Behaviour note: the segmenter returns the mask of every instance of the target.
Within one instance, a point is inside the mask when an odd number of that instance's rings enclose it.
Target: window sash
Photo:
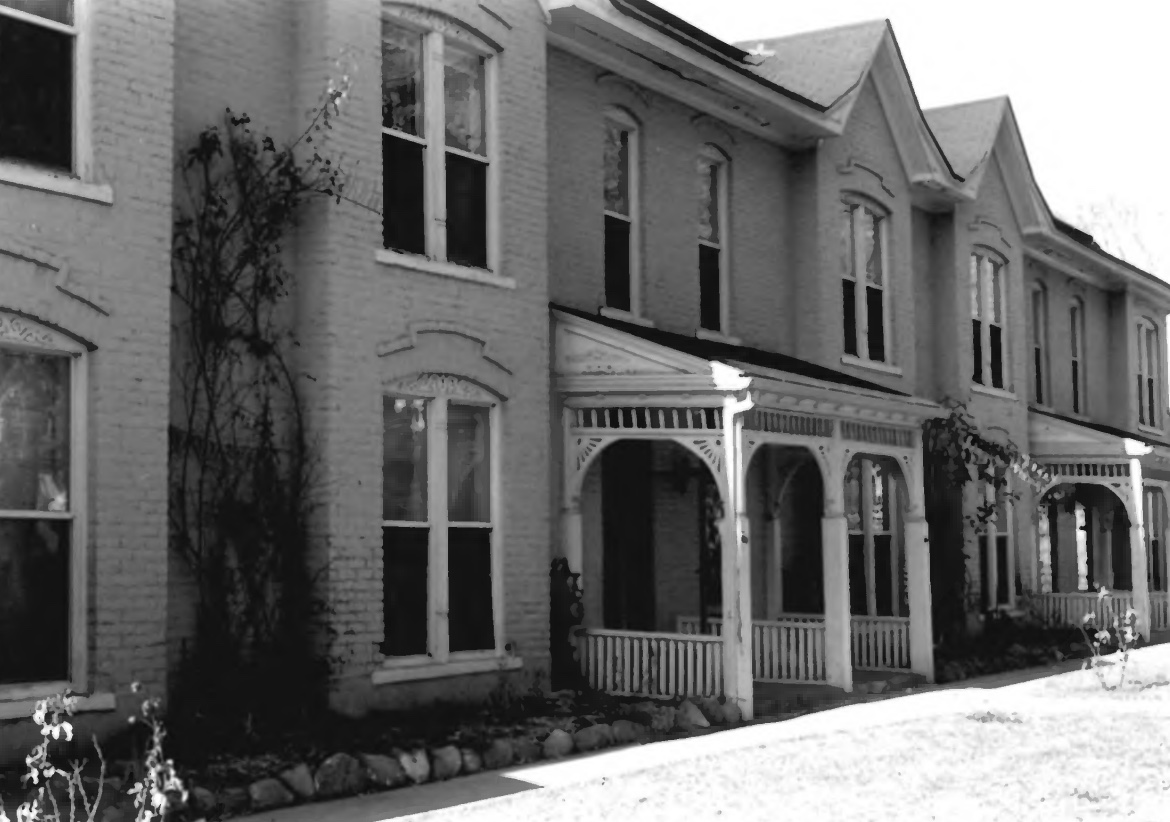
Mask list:
[[[1137,343],[1138,423],[1153,427],[1158,427],[1160,415],[1160,407],[1157,401],[1159,379],[1158,374],[1159,353],[1157,327],[1147,320],[1142,320],[1138,325]]]
[[[418,32],[422,39],[421,83],[422,123],[419,135],[382,125],[382,134],[423,146],[423,252],[408,248],[405,253],[422,254],[434,260],[464,264],[490,271],[498,270],[498,164],[493,160],[497,154],[496,99],[496,59],[460,40],[449,44],[441,31]],[[483,71],[482,129],[485,148],[483,154],[447,144],[446,65],[444,57],[447,47],[452,51],[484,58]],[[462,256],[475,258],[472,262],[451,259],[448,252],[449,226],[447,156],[452,155],[484,165],[483,252]],[[417,31],[413,26],[391,19],[390,24],[406,31]],[[386,198],[393,187],[393,181],[387,172],[383,185]],[[479,234],[478,221],[468,234]],[[480,241],[474,237],[477,249]],[[384,243],[385,248],[397,250]]]
[[[730,321],[730,272],[728,250],[729,215],[728,164],[725,158],[717,154],[713,148],[700,153],[699,168],[705,172],[700,180],[701,192],[708,202],[707,215],[714,217],[707,238],[702,235],[702,225],[700,221],[698,241],[699,248],[700,328],[726,334]],[[715,262],[714,271],[709,270],[712,257]]]
[[[1070,324],[1072,405],[1074,413],[1084,413],[1085,402],[1083,360],[1082,354],[1084,342],[1083,307],[1075,302],[1070,308]]]
[[[1010,390],[1010,372],[1009,343],[1006,331],[1006,263],[979,252],[972,252],[970,269],[971,281],[973,330],[977,338],[977,345],[973,339],[973,382],[999,389]]]
[[[607,307],[640,316],[641,309],[640,254],[640,194],[639,177],[641,133],[636,121],[619,111],[610,109],[603,118],[602,177],[602,210],[606,235],[611,219],[627,224],[627,239],[622,245],[625,252],[623,260],[612,259],[613,253],[617,251],[616,244],[606,237],[603,258],[604,275],[606,283],[605,300]],[[610,126],[616,126],[619,132],[626,135],[625,163],[620,172],[625,192],[626,212],[610,209],[604,186],[605,179],[604,154]]]
[[[439,663],[452,659],[501,653],[502,585],[500,574],[497,518],[499,478],[499,440],[498,405],[447,396],[427,398],[427,522],[383,520],[383,528],[405,528],[424,529],[428,531],[427,594],[427,643],[426,658]],[[488,535],[490,579],[484,581],[490,588],[493,613],[493,647],[489,649],[450,651],[450,533],[452,529],[485,531]],[[463,407],[481,407],[487,409],[485,454],[487,495],[486,520],[469,522],[452,520],[449,515],[449,409],[451,405]],[[392,664],[408,663],[423,657],[419,656],[386,656]]]
[[[1035,401],[1043,406],[1048,398],[1047,383],[1048,374],[1047,361],[1048,326],[1047,319],[1047,293],[1043,287],[1038,285],[1032,289],[1033,360]]]
[[[849,342],[855,342],[857,358],[884,363],[891,363],[891,346],[888,331],[890,323],[890,300],[885,292],[889,276],[888,215],[874,208],[847,200],[843,202],[848,227],[841,240],[848,244],[846,259],[850,264],[843,273],[843,280],[853,284],[853,317],[844,316],[845,325],[852,321],[855,336],[846,331],[845,348],[848,354]],[[868,267],[863,240],[866,220],[876,222],[874,242],[880,252],[878,256],[879,280],[874,282],[866,274]],[[872,328],[870,304],[872,291],[874,300],[881,300],[880,314],[881,327]],[[846,311],[847,297],[843,296],[843,307]]]

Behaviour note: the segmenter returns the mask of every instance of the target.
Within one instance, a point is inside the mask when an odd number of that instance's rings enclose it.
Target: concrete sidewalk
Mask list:
[[[927,686],[909,694],[821,710],[783,721],[767,721],[685,738],[617,748],[464,777],[373,794],[291,807],[242,818],[240,822],[316,822],[323,819],[344,822],[376,822],[449,808],[532,790],[559,787],[591,780],[622,775],[686,760],[719,755],[728,751],[827,734],[862,727],[876,728],[913,719],[965,710],[977,711],[994,707],[1007,692],[997,697],[997,690],[1080,669],[1084,660],[1070,660],[1052,666],[998,674],[940,686]]]

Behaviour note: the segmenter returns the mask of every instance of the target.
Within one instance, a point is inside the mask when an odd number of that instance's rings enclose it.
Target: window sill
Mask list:
[[[721,332],[701,328],[696,330],[695,334],[696,338],[704,340],[722,343],[737,346],[742,345],[742,340],[737,337],[727,335]]]
[[[371,678],[374,685],[378,685],[428,680],[482,673],[516,670],[522,667],[524,661],[518,656],[492,656],[472,659],[451,661],[440,663],[431,661],[406,663],[387,662],[380,668],[372,672]]]
[[[612,308],[607,306],[599,308],[599,314],[604,317],[639,325],[650,328],[655,328],[654,323],[650,320],[644,317],[639,316],[625,310]]]
[[[485,269],[434,260],[422,256],[385,249],[377,249],[375,258],[379,264],[396,266],[440,276],[508,289],[516,289],[516,282],[513,278],[501,275]]]
[[[985,386],[977,383],[972,383],[971,388],[972,392],[998,398],[1012,400],[1018,399],[1014,392],[1008,390]]]
[[[1137,426],[1138,430],[1145,433],[1159,437],[1164,437],[1164,432],[1159,428],[1139,423]]]
[[[903,376],[903,370],[895,366],[863,359],[862,358],[846,354],[841,357],[841,364],[858,367],[894,376]]]
[[[25,696],[13,699],[4,699],[4,692],[0,689],[0,720],[30,718],[35,710],[37,702],[63,689],[50,687],[39,697],[33,697]],[[113,711],[116,707],[116,698],[113,693],[101,692],[85,697],[78,697],[74,713],[108,711]]]
[[[101,204],[113,205],[113,189],[107,184],[98,184],[88,183],[64,173],[8,162],[0,161],[0,183],[49,193],[58,194]]]

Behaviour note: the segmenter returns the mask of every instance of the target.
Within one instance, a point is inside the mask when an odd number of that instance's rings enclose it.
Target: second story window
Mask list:
[[[604,273],[605,303],[608,308],[639,314],[639,222],[637,177],[638,159],[638,128],[633,118],[618,109],[606,114],[603,156],[604,193]]]
[[[1086,397],[1084,389],[1085,382],[1083,348],[1084,344],[1084,310],[1082,302],[1078,299],[1074,299],[1070,307],[1071,376],[1072,398],[1072,409],[1074,413],[1085,413]]]
[[[699,205],[698,242],[700,305],[700,327],[706,330],[726,333],[728,278],[726,215],[727,207],[726,160],[716,149],[708,148],[699,157],[697,167]]]
[[[1036,404],[1044,405],[1047,397],[1046,385],[1047,373],[1047,292],[1043,284],[1037,283],[1033,286],[1031,297],[1032,301],[1032,336],[1034,383],[1034,397]]]
[[[972,315],[973,383],[1000,389],[1005,388],[1005,373],[1004,363],[1006,351],[1005,296],[1005,262],[1001,257],[987,250],[978,250],[970,255],[970,280]]]
[[[78,33],[73,2],[69,0],[0,0],[0,160],[9,160],[70,172],[74,171],[74,75]]]
[[[1158,349],[1158,330],[1153,321],[1144,318],[1137,324],[1137,390],[1138,420],[1140,424],[1153,427],[1158,425],[1158,413],[1157,390],[1160,359]]]
[[[848,199],[842,202],[841,223],[844,350],[847,355],[885,364],[888,360],[887,347],[888,301],[886,297],[887,255],[887,216],[875,206]]]
[[[489,229],[490,185],[488,76],[492,61],[468,42],[452,39],[436,31],[420,32],[384,19],[382,25],[382,135],[384,178],[383,247],[442,261],[481,268],[493,268]]]

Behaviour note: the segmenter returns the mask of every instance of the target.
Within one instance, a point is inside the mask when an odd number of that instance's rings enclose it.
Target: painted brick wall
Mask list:
[[[166,457],[167,441],[170,243],[173,4],[165,0],[109,0],[92,5],[91,89],[93,174],[85,181],[110,184],[114,199],[112,206],[0,183],[0,279],[4,284],[0,307],[26,313],[90,341],[97,349],[87,356],[89,394],[84,398],[88,431],[88,564],[89,688],[117,695],[117,712],[81,715],[77,724],[82,737],[119,727],[135,704],[128,687],[136,679],[161,696],[165,687],[166,539]],[[26,753],[36,733],[30,722],[0,722],[0,761]],[[55,288],[58,283],[92,306]],[[53,268],[68,269],[63,278]]]

